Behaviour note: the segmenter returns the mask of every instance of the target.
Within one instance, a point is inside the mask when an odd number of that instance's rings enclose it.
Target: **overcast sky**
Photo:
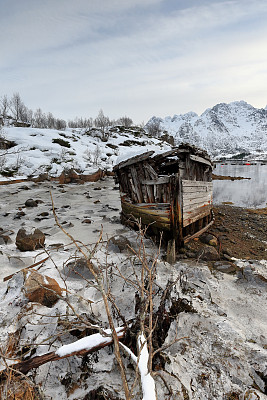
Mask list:
[[[19,92],[26,106],[33,109],[40,107],[45,113],[49,111],[59,118],[70,119],[76,116],[95,117],[101,108],[111,119],[127,115],[137,123],[145,122],[154,115],[162,117],[193,111],[200,113],[218,103],[244,100],[258,108],[265,107],[267,102],[267,0],[32,0],[0,0],[0,97],[6,94],[10,98],[14,92]]]

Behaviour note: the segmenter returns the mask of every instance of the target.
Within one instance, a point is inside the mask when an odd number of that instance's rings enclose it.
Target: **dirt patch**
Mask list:
[[[220,247],[220,251],[226,251],[230,256],[238,258],[257,259],[267,259],[267,209],[257,210],[253,210],[227,205],[222,205],[214,207],[215,218],[215,222],[209,231],[219,239]]]
[[[215,216],[215,221],[208,232],[217,238],[218,244],[215,248],[219,252],[220,260],[226,260],[231,261],[231,258],[257,260],[267,259],[267,209],[255,210],[227,205],[220,205],[213,208]],[[206,245],[202,241],[202,237],[191,241],[186,245],[185,258],[191,258],[196,259]]]

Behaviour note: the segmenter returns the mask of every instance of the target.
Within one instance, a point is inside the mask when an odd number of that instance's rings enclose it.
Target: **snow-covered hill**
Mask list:
[[[214,157],[219,157],[223,155],[236,155],[244,153],[248,153],[254,158],[267,158],[267,109],[259,109],[255,108],[244,101],[228,103],[219,103],[212,108],[206,110],[203,114],[199,116],[194,112],[166,117],[164,119],[153,117],[147,123],[146,128],[152,125],[157,126],[162,132],[166,131],[174,137],[177,144],[181,142],[189,142],[205,149]]]
[[[65,169],[73,168],[83,173],[92,173],[100,168],[103,170],[112,170],[114,164],[119,156],[129,157],[137,152],[144,152],[149,150],[162,151],[167,151],[171,147],[166,143],[154,138],[149,138],[144,130],[138,127],[132,127],[128,128],[117,126],[110,129],[104,133],[94,128],[88,131],[77,129],[67,129],[63,131],[51,129],[43,129],[24,127],[3,127],[0,133],[0,176],[23,176],[38,175],[41,173],[48,173],[53,176],[58,176]],[[3,149],[8,142],[14,145],[8,149]]]

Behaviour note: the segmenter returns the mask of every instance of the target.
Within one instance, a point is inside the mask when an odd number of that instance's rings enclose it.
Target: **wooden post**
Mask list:
[[[167,259],[174,260],[171,262],[175,262],[175,258],[176,250],[183,245],[183,237],[182,230],[183,226],[182,211],[182,181],[179,172],[172,177],[171,178],[171,228],[172,240],[168,241],[167,255]]]
[[[167,245],[166,260],[169,264],[174,264],[176,260],[176,252],[175,243],[175,239],[170,239],[172,240],[169,240]]]

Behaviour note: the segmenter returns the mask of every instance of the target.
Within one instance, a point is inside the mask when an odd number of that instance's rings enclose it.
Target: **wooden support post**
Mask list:
[[[169,239],[167,246],[166,261],[170,264],[174,264],[176,260],[176,252],[175,243],[175,239],[171,239],[170,241]]]
[[[176,243],[173,245],[168,243],[168,248],[170,245],[170,249],[174,249],[174,251],[182,246],[183,246],[183,235],[182,230],[183,226],[182,209],[183,204],[182,203],[182,182],[179,172],[173,177],[171,179],[171,226],[172,238]]]

